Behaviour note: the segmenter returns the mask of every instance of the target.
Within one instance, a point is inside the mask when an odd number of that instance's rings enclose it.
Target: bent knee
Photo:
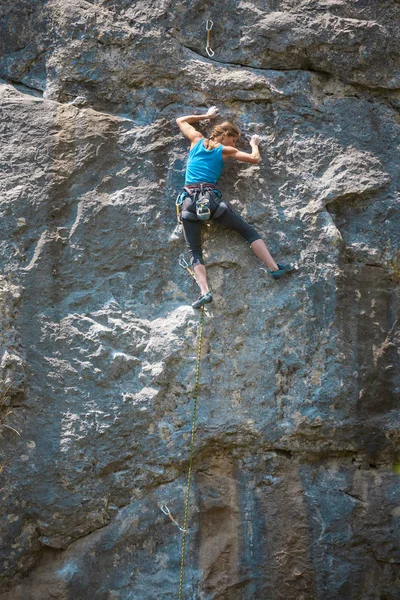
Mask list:
[[[260,240],[262,239],[260,235],[254,229],[254,232],[253,232],[247,236],[247,240],[250,246],[256,241]]]
[[[193,257],[191,261],[192,267],[194,268],[197,266],[204,265],[204,261],[202,257]]]

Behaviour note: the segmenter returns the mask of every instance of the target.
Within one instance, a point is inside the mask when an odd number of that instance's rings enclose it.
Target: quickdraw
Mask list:
[[[194,271],[192,270],[182,254],[181,254],[179,258],[179,264],[182,268],[186,269],[196,282],[197,284],[197,282]]]
[[[183,532],[187,531],[186,530],[182,528],[179,524],[173,517],[169,509],[166,505],[161,505],[163,506],[160,506],[161,511],[170,518],[171,521]]]
[[[183,195],[181,192],[177,197],[175,204],[176,206],[176,210],[177,224],[172,233],[169,237],[169,242],[174,242],[180,239],[182,235],[183,231],[183,225],[182,225],[180,213],[181,213],[181,208],[183,201]]]
[[[213,57],[214,56],[214,52],[211,48],[210,43],[211,34],[211,30],[213,27],[213,21],[211,20],[207,20],[206,24],[207,38],[206,52],[209,57]]]

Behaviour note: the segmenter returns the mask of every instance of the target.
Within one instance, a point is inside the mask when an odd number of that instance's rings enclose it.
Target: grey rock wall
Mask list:
[[[389,600],[400,599],[399,294],[400,270],[399,221],[400,107],[399,4],[398,0],[325,0],[232,2],[156,0],[151,2],[60,0],[17,1],[0,6],[1,188],[0,375],[1,600],[164,600],[178,598],[181,533],[159,509],[165,502],[176,519],[183,520],[194,387],[199,316],[189,307],[198,290],[177,262],[185,246],[167,242],[175,220],[174,198],[181,185],[188,146],[174,123],[177,116],[216,105],[243,130],[239,146],[248,151],[248,136],[257,132],[262,139],[260,167],[229,163],[220,182],[225,197],[262,233],[277,260],[294,262],[299,270],[285,281],[271,281],[238,235],[205,226],[204,244],[215,301],[206,312],[199,392],[199,403],[183,597],[204,600]],[[205,53],[205,21],[212,18],[212,60]]]

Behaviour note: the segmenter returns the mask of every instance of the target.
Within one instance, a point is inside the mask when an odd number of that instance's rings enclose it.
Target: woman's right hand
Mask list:
[[[254,146],[258,146],[260,142],[260,136],[256,134],[252,136],[250,141],[250,145]]]
[[[206,115],[209,119],[213,119],[218,117],[220,116],[219,109],[215,106],[211,106],[208,110],[206,114]]]

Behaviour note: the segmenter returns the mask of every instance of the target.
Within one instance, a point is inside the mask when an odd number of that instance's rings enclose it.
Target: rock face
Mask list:
[[[215,301],[207,310],[202,347],[198,415],[182,597],[203,600],[400,600],[400,514],[399,329],[400,49],[399,39],[400,3],[396,0],[271,0],[216,2],[97,0],[6,0],[0,8],[1,179],[0,380],[1,600],[165,600],[178,598],[182,534],[159,508],[165,503],[179,523],[183,521],[194,390],[199,316],[189,306],[198,291],[178,262],[185,245],[168,243],[175,219],[174,197],[182,185],[188,145],[175,125],[176,116],[203,112],[214,103],[243,130],[238,146],[249,152],[248,136],[257,132],[262,139],[260,167],[227,163],[220,185],[225,197],[262,233],[277,260],[295,262],[298,272],[275,283],[238,235],[205,225],[204,244]],[[212,60],[205,53],[207,18],[215,22],[211,34]]]

